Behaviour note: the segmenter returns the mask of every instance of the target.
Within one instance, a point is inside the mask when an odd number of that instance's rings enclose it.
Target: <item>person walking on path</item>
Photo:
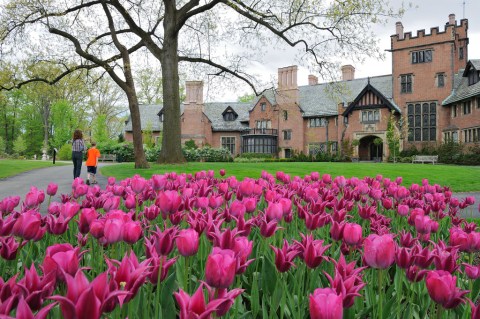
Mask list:
[[[81,130],[78,129],[74,131],[72,145],[72,150],[73,172],[73,177],[74,179],[80,176],[82,163],[83,159],[83,153],[85,149],[85,145],[83,139],[83,135]]]
[[[86,184],[88,185],[93,184],[97,184],[96,177],[97,168],[98,164],[98,159],[100,156],[100,152],[96,147],[96,143],[92,142],[90,147],[87,152],[87,159],[86,163],[87,169],[87,177]]]

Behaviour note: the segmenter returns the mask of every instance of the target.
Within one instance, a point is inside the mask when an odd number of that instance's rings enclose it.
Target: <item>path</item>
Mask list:
[[[30,186],[35,186],[46,191],[47,185],[51,182],[58,184],[59,187],[56,195],[52,200],[60,201],[60,194],[71,194],[71,187],[73,179],[73,164],[71,165],[64,165],[37,169],[29,171],[13,176],[4,179],[0,179],[0,200],[8,196],[19,195],[23,200],[30,189]],[[98,185],[104,189],[107,183],[107,178],[101,175],[98,169],[97,174]],[[87,170],[85,165],[83,165],[80,177],[85,180],[87,176]],[[99,167],[110,164],[99,163]]]
[[[18,195],[23,199],[28,192],[31,186],[35,186],[46,191],[47,185],[51,182],[57,183],[59,187],[57,194],[53,199],[59,201],[60,199],[60,194],[67,194],[71,192],[71,186],[73,178],[73,165],[62,165],[53,167],[37,169],[19,174],[5,179],[0,179],[0,200],[7,196]],[[464,211],[460,214],[464,217],[471,217],[480,218],[480,213],[478,209],[480,201],[480,191],[478,192],[473,192],[455,193],[452,195],[462,200],[463,199],[468,196],[475,196],[475,205]],[[107,178],[97,173],[97,179],[100,187],[104,189],[107,183]],[[82,166],[81,178],[86,179],[87,174],[86,167]],[[112,164],[99,163],[100,167]]]

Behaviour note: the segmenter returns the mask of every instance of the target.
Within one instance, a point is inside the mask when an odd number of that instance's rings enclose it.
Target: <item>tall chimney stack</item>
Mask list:
[[[203,81],[186,81],[186,98],[184,103],[186,104],[190,104],[190,103],[199,105],[204,103],[203,102]]]
[[[402,22],[398,21],[400,22],[396,22],[396,31],[397,37],[399,40],[403,40],[404,38],[404,28]]]
[[[455,18],[455,14],[450,14],[449,17],[449,25],[455,25],[456,23]]]
[[[342,75],[342,80],[345,81],[349,81],[354,79],[355,72],[355,68],[351,65],[345,65],[341,67]]]
[[[308,81],[309,85],[317,85],[318,83],[318,77],[317,77],[314,75],[310,75],[312,74],[308,75]]]
[[[296,89],[298,88],[297,79],[297,74],[298,68],[296,65],[292,66],[281,68],[278,69],[278,85],[279,89],[283,89],[285,90],[292,89]]]

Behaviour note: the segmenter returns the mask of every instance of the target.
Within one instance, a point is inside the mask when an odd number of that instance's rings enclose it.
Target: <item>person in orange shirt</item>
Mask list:
[[[90,147],[87,152],[87,159],[86,163],[87,169],[87,179],[86,184],[88,185],[93,184],[97,184],[96,177],[97,168],[98,164],[98,159],[100,156],[100,152],[96,147],[96,143],[92,142]],[[89,180],[92,179],[92,181]]]

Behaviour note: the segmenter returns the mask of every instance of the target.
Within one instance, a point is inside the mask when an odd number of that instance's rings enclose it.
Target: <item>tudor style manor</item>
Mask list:
[[[480,60],[468,60],[468,21],[464,19],[457,23],[452,13],[444,28],[432,27],[428,33],[421,29],[414,35],[410,32],[404,33],[402,22],[396,23],[396,34],[391,36],[392,74],[359,79],[355,79],[355,68],[349,64],[342,67],[342,81],[332,84],[319,84],[317,76],[309,75],[307,86],[297,86],[297,65],[278,69],[278,87],[274,90],[267,91],[250,103],[204,103],[203,98],[203,83],[199,81],[186,82],[186,99],[181,106],[182,141],[194,140],[198,146],[226,147],[235,156],[242,153],[265,153],[288,158],[295,152],[310,154],[328,151],[337,152],[343,141],[359,140],[354,154],[361,160],[372,160],[379,157],[385,160],[389,152],[386,142],[387,120],[393,115],[398,131],[402,135],[401,148],[415,147],[420,148],[425,144],[437,144],[449,140],[464,143],[474,143],[480,140]],[[157,136],[161,130],[163,118],[162,105],[140,105],[142,128],[148,127]],[[125,138],[131,141],[131,124],[128,120],[125,129]],[[383,143],[374,143],[379,137]]]

